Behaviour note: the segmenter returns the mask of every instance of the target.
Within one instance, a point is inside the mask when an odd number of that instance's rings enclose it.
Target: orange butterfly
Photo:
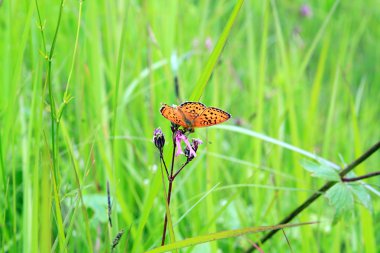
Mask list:
[[[160,111],[163,116],[172,122],[183,127],[189,131],[193,131],[193,128],[200,127],[206,127],[218,124],[227,121],[231,116],[230,114],[220,109],[213,107],[208,107],[201,103],[197,102],[185,102],[178,106],[170,106],[165,104],[161,107]]]

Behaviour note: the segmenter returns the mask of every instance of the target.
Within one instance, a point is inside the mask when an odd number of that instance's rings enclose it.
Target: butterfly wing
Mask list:
[[[165,104],[161,107],[160,111],[163,116],[170,121],[178,125],[185,127],[187,127],[187,125],[184,119],[182,114],[178,109],[178,107],[173,107],[169,106],[166,104]]]
[[[193,127],[205,127],[214,125],[219,124],[228,120],[231,116],[230,114],[220,109],[213,107],[208,107],[197,117],[194,119],[193,123]]]
[[[227,121],[231,116],[230,114],[220,109],[213,107],[207,107],[201,103],[197,102],[185,102],[180,105],[175,107],[169,106],[165,104],[161,107],[160,111],[163,116],[172,122],[176,124],[184,127],[188,129],[192,129],[195,127],[205,127],[215,125]]]
[[[203,104],[199,102],[185,102],[178,106],[178,108],[184,115],[184,116],[190,125],[191,125],[195,118],[202,114],[202,113],[207,107]]]

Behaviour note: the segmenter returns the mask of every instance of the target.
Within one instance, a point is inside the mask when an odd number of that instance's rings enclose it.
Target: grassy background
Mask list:
[[[1,1],[0,10],[0,84],[0,240],[1,250],[7,252],[91,251],[100,252],[110,251],[111,241],[120,229],[132,229],[128,240],[124,235],[117,251],[140,252],[160,245],[165,207],[158,155],[151,141],[154,128],[160,126],[170,140],[169,122],[159,114],[160,103],[177,104],[189,99],[212,48],[220,35],[234,5],[233,1],[83,1],[65,1],[51,64],[51,93],[55,103],[54,111],[58,114],[66,89],[73,97],[63,109],[60,124],[52,123],[48,79],[48,62],[45,56],[52,48],[60,7],[60,1],[37,1],[42,22],[46,51],[43,40],[35,1]],[[245,1],[221,58],[201,99],[202,103],[222,108],[234,116],[226,125],[197,130],[193,136],[204,140],[197,157],[175,182],[171,212],[177,240],[223,230],[275,224],[322,185],[323,181],[311,177],[300,165],[302,155],[234,131],[229,126],[237,125],[248,130],[265,134],[321,156],[342,166],[356,158],[380,138],[380,84],[379,9],[375,0],[350,2],[318,1],[307,2],[313,11],[310,17],[300,16],[301,1]],[[379,198],[372,193],[374,213],[357,204],[352,218],[331,226],[334,210],[325,199],[320,199],[297,218],[294,222],[321,221],[318,225],[287,229],[286,233],[294,252],[378,252],[375,245],[380,245]],[[254,234],[186,248],[184,252],[239,252],[251,246],[249,240],[256,241],[262,235]],[[262,247],[265,252],[290,252],[284,236],[280,233]],[[355,170],[358,176],[378,169],[380,154],[376,154]],[[106,180],[110,182],[113,203],[113,228],[107,225]],[[173,81],[175,74],[179,76],[180,100],[176,99]],[[365,180],[379,191],[379,177]],[[168,159],[171,148],[169,144],[165,150]],[[80,15],[79,35],[75,36]]]

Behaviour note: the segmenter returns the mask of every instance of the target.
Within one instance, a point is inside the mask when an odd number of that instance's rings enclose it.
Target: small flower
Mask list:
[[[188,159],[188,161],[191,161],[195,156],[196,158],[196,152],[198,148],[199,145],[203,143],[201,140],[197,139],[192,139],[191,147],[193,152],[191,152],[191,148],[190,150],[187,146],[185,150],[185,155]]]
[[[182,152],[181,141],[185,142],[187,150],[188,149],[189,149],[189,153],[195,157],[196,156],[195,152],[192,147],[190,143],[189,142],[188,138],[186,137],[182,131],[178,130],[175,135],[175,140],[177,148],[176,156],[181,155],[179,154],[184,154],[183,150]]]
[[[199,145],[203,143],[200,139],[192,139],[192,146],[195,152],[197,151]]]
[[[312,10],[310,6],[306,4],[305,4],[301,6],[299,11],[301,16],[308,18],[312,16],[313,14]]]
[[[155,145],[160,151],[161,153],[164,146],[165,142],[165,138],[163,133],[161,129],[159,128],[157,128],[154,130],[153,141]]]
[[[205,41],[205,46],[208,51],[211,52],[213,48],[213,42],[211,38],[212,37],[207,37]]]

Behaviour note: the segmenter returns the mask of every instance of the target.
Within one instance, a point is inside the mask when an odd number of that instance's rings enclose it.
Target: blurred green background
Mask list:
[[[62,9],[60,1],[17,1],[0,2],[0,84],[0,243],[2,252],[111,252],[111,241],[121,229],[131,229],[130,236],[124,235],[115,252],[141,252],[160,245],[165,207],[158,153],[151,140],[154,128],[161,127],[166,136],[165,158],[170,159],[170,123],[158,113],[161,103],[178,104],[188,100],[211,52],[221,34],[236,1],[65,1]],[[311,177],[300,165],[303,156],[298,153],[233,130],[232,126],[266,135],[318,155],[344,167],[380,139],[380,68],[380,10],[378,1],[247,1],[241,9],[226,46],[200,101],[209,106],[218,107],[232,114],[232,119],[223,125],[198,130],[190,136],[204,140],[196,159],[183,171],[175,182],[171,210],[176,240],[224,230],[276,224],[322,185],[325,181]],[[342,220],[333,226],[334,210],[323,197],[296,218],[293,222],[320,221],[319,224],[285,230],[293,252],[378,252],[380,224],[379,177],[365,180],[372,189],[373,213],[356,203],[351,218]],[[263,235],[253,234],[181,249],[181,252],[243,252]],[[292,252],[283,233],[279,233],[261,247],[266,252]],[[359,176],[379,169],[380,156],[378,152],[354,171]],[[110,182],[113,207],[113,228],[107,225],[106,180]],[[176,97],[174,82],[176,75],[179,81],[179,98]],[[49,79],[48,56],[54,46]],[[52,110],[61,121],[51,117]]]

